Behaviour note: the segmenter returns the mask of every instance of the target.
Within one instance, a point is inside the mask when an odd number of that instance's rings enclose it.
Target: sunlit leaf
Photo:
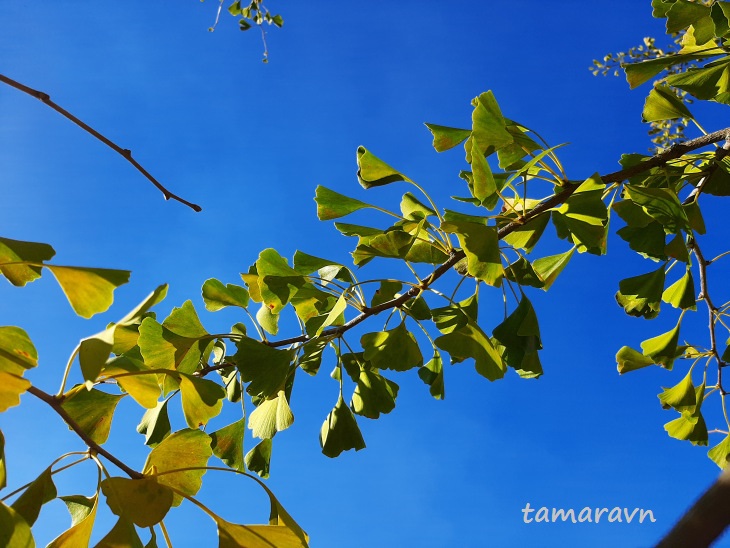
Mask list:
[[[642,114],[642,118],[644,122],[651,122],[663,120],[668,120],[680,118],[692,118],[692,115],[683,102],[669,86],[660,84],[654,87],[649,94],[646,100]]]
[[[518,306],[503,322],[494,329],[493,334],[494,338],[504,349],[502,355],[507,364],[515,369],[520,376],[526,378],[536,378],[542,375],[543,371],[537,353],[542,347],[537,317],[531,302],[523,295]]]
[[[225,395],[225,389],[216,382],[190,375],[182,374],[179,378],[183,411],[187,423],[190,428],[198,428],[207,425],[208,421],[220,413]]]
[[[57,497],[57,491],[53,480],[50,466],[34,480],[31,484],[18,498],[12,505],[13,509],[22,516],[26,523],[31,526],[36,522],[42,506]]]
[[[258,406],[249,416],[249,422],[248,426],[252,431],[253,436],[262,439],[266,439],[273,438],[276,432],[284,430],[293,424],[294,418],[288,403],[284,390],[279,390],[276,396],[265,399]]]
[[[244,463],[243,446],[245,430],[245,421],[241,419],[210,434],[213,453],[227,465],[232,468],[240,471],[244,471]]]
[[[54,249],[49,244],[21,241],[4,238],[0,238],[0,271],[14,286],[23,286],[41,276],[41,264],[50,259],[55,255]],[[17,262],[35,263],[33,264],[5,264]]]
[[[236,343],[238,350],[232,358],[241,373],[242,381],[250,383],[245,391],[251,395],[259,395],[263,397],[272,396],[282,389],[295,357],[295,353],[293,349],[286,350],[274,348],[249,338],[244,338]]]
[[[3,434],[0,429],[0,490],[7,486],[7,474],[5,458],[5,439]]]
[[[488,155],[493,151],[513,143],[514,138],[507,129],[507,124],[492,92],[488,90],[472,100],[472,134],[465,144],[465,148],[467,152],[467,162],[471,162],[472,141],[476,141],[483,155]]]
[[[681,322],[678,322],[676,326],[668,332],[647,340],[641,343],[641,347],[644,355],[652,359],[655,363],[663,366],[668,369],[672,369],[673,361],[682,354],[683,348],[678,349],[679,331]]]
[[[119,477],[111,477],[102,481],[101,489],[106,497],[108,506],[114,514],[126,519],[140,527],[150,527],[160,522],[172,506],[174,493],[170,489],[153,478],[131,479]]]
[[[27,333],[22,328],[11,326],[2,326],[0,329],[0,370],[22,376],[26,370],[37,366],[38,357],[37,352]]]
[[[712,460],[722,469],[723,469],[727,466],[730,459],[730,435],[727,435],[720,443],[713,447],[708,452],[708,457]]]
[[[643,211],[663,225],[666,234],[677,233],[679,229],[689,229],[689,222],[676,194],[667,189],[661,188],[651,188],[629,185],[625,185],[626,193],[633,202],[642,207]]]
[[[130,275],[129,271],[94,268],[47,265],[48,269],[53,273],[75,312],[82,317],[89,318],[95,314],[106,311],[113,302],[113,291],[118,287],[128,282]]]
[[[696,294],[691,271],[688,267],[685,274],[678,280],[670,286],[665,289],[662,295],[662,300],[675,308],[696,310]]]
[[[663,391],[658,396],[663,407],[667,409],[671,407],[680,412],[694,409],[697,404],[695,388],[692,381],[690,370],[681,382],[671,388],[663,388]]]
[[[113,377],[123,390],[127,392],[139,404],[148,409],[152,409],[156,407],[161,391],[158,383],[156,374],[147,373],[148,369],[142,361],[126,355],[117,357],[106,363],[101,372],[101,376],[108,378]]]
[[[0,546],[11,548],[35,548],[36,544],[33,538],[30,526],[26,523],[21,515],[0,500]]]
[[[639,352],[627,346],[623,346],[618,352],[616,356],[616,360],[618,365],[618,372],[621,374],[643,368],[654,364],[653,360],[645,356]]]
[[[270,464],[272,448],[272,439],[264,439],[260,442],[245,455],[245,464],[248,469],[265,479],[269,477],[270,471]]]
[[[105,443],[108,437],[114,412],[116,407],[123,395],[114,395],[95,389],[87,390],[82,386],[76,386],[65,394],[61,406],[64,410],[93,441],[99,444]]]
[[[445,399],[445,393],[443,367],[442,360],[439,351],[435,351],[432,359],[418,370],[418,375],[429,387],[430,394],[436,399]]]
[[[542,289],[547,291],[567,265],[576,249],[575,246],[568,251],[561,254],[543,257],[533,261],[532,266],[535,271],[542,280],[544,284]]]
[[[626,313],[630,315],[652,319],[658,315],[660,308],[660,303],[664,287],[665,274],[663,265],[653,272],[621,280],[619,284],[619,291],[615,296],[619,305],[623,307]]]
[[[328,338],[319,338],[305,343],[302,347],[303,352],[296,363],[302,370],[311,375],[316,375],[321,364],[323,353],[328,344]]]
[[[247,290],[240,286],[232,284],[223,285],[219,280],[211,278],[205,281],[202,287],[202,294],[206,309],[210,311],[216,311],[225,307],[234,306],[244,308],[248,307],[249,299],[249,295]]]
[[[434,342],[439,348],[449,353],[454,363],[470,358],[474,359],[477,372],[488,379],[492,381],[502,378],[506,370],[506,366],[497,350],[486,335],[476,323],[470,320],[466,325],[450,333],[438,337]]]
[[[427,123],[425,124],[433,136],[433,147],[438,152],[442,152],[450,149],[458,145],[470,136],[471,130],[448,127],[434,124]]]
[[[169,398],[157,403],[155,407],[147,410],[143,416],[137,428],[138,433],[145,435],[145,444],[150,446],[155,447],[169,435],[171,431],[171,425],[169,419],[167,407]]]
[[[212,454],[211,439],[206,433],[200,430],[187,429],[173,433],[166,438],[150,452],[144,466],[143,473],[147,475],[157,473],[156,479],[160,484],[174,488],[188,495],[195,495],[202,485],[202,477],[205,473],[205,469],[190,469],[205,467]],[[174,494],[173,506],[178,506],[182,501],[182,496]],[[163,472],[180,469],[186,469],[179,472],[159,474]]]
[[[20,396],[28,390],[31,386],[31,382],[15,374],[2,371],[0,371],[0,414],[10,408],[20,404]]]
[[[367,369],[362,369],[351,401],[351,408],[357,414],[373,419],[378,419],[381,413],[388,413],[394,409],[398,392],[398,385],[375,372]]]
[[[95,520],[98,503],[98,494],[90,498],[79,495],[61,497],[66,504],[72,519],[72,527],[57,537],[47,545],[47,548],[76,548],[88,546]]]
[[[436,212],[431,208],[425,205],[410,192],[406,192],[403,196],[400,204],[400,208],[404,218],[414,220],[419,220],[431,216],[436,216]]]
[[[219,548],[305,548],[309,546],[289,528],[282,525],[243,525],[230,523],[217,516],[216,521],[218,528]]]
[[[362,208],[368,208],[372,206],[364,202],[343,195],[322,186],[316,186],[316,193],[315,200],[317,204],[317,215],[320,220],[329,220],[339,218],[347,215]]]
[[[492,227],[488,227],[477,223],[454,221],[450,221],[442,224],[442,229],[447,232],[457,234],[460,243],[466,255],[467,263],[467,270],[470,275],[493,286],[499,286],[504,273],[499,250],[499,241],[496,230]]]
[[[527,222],[521,225],[503,238],[502,241],[516,248],[525,250],[525,252],[530,253],[541,237],[550,219],[550,214],[546,212],[532,218]]]
[[[357,150],[357,161],[358,169],[357,176],[360,183],[365,189],[389,184],[393,182],[402,181],[411,181],[410,179],[387,164],[375,156],[364,147],[360,145]]]
[[[708,445],[708,433],[705,421],[700,411],[704,396],[705,385],[704,382],[701,386],[696,388],[696,404],[693,409],[682,411],[680,418],[673,420],[663,426],[670,436],[676,439],[689,441],[694,445]]]

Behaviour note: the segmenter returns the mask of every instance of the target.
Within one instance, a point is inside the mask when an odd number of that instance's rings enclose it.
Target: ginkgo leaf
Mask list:
[[[675,308],[696,310],[696,292],[691,271],[688,267],[685,274],[677,281],[665,289],[662,295],[662,300]]]
[[[627,346],[623,346],[618,352],[616,356],[618,371],[621,374],[643,368],[654,364],[653,360],[645,356],[639,352]]]
[[[681,412],[694,409],[697,404],[695,388],[692,382],[691,373],[691,369],[683,380],[671,388],[664,388],[662,392],[658,397],[663,407],[667,409],[671,407]]]
[[[506,366],[497,350],[486,335],[476,323],[469,321],[466,325],[457,330],[439,337],[434,342],[439,348],[449,353],[453,362],[462,361],[469,358],[474,358],[477,372],[488,379],[492,381],[502,378],[506,370]]]
[[[47,545],[47,548],[76,548],[84,546],[88,546],[94,524],[98,503],[98,494],[90,498],[79,495],[62,497],[72,517],[72,527],[57,537]]]
[[[245,464],[248,469],[265,479],[269,477],[270,471],[270,464],[273,440],[269,438],[270,439],[264,439],[260,442],[245,455]]]
[[[108,506],[114,514],[126,519],[140,527],[150,527],[160,522],[172,506],[174,492],[154,478],[131,479],[119,477],[111,477],[102,481],[101,489],[106,497]]]
[[[418,345],[413,335],[407,328],[404,321],[394,329],[379,332],[366,334],[361,337],[361,344],[364,351],[364,360],[369,361],[375,367],[379,369],[389,369],[397,371],[405,371],[412,368],[422,366],[423,358]]]
[[[495,227],[486,226],[478,223],[457,221],[449,221],[442,224],[442,229],[447,232],[456,234],[466,255],[467,263],[467,270],[470,275],[493,286],[499,287],[504,273],[499,248],[499,241]]]
[[[623,307],[627,314],[651,319],[658,315],[664,286],[665,273],[663,264],[658,270],[649,273],[621,280],[619,284],[619,291],[615,296],[619,305]]]
[[[35,548],[35,542],[33,538],[30,526],[25,521],[21,515],[3,502],[0,500],[0,546],[11,548]]]
[[[493,334],[494,338],[504,349],[502,355],[507,364],[515,369],[522,378],[537,378],[543,373],[537,353],[542,347],[537,319],[533,306],[527,297],[522,296],[517,307],[503,322],[494,329]]]
[[[434,124],[427,123],[425,124],[433,136],[433,147],[438,152],[442,152],[458,145],[471,135],[471,130],[448,127]]]
[[[358,451],[365,448],[365,443],[355,418],[352,412],[340,394],[336,405],[328,415],[321,428],[320,433],[320,443],[323,454],[331,458],[336,457],[344,451],[352,449]]]
[[[26,370],[37,366],[38,357],[37,352],[27,333],[22,328],[11,326],[2,326],[0,329],[0,370],[22,376]]]
[[[114,526],[101,540],[94,548],[118,547],[131,548],[144,548],[142,543],[133,524],[125,518],[119,518]]]
[[[65,394],[61,406],[64,410],[93,441],[99,444],[105,443],[108,437],[114,412],[118,403],[124,395],[114,395],[95,389],[87,390],[81,385],[73,388]]]
[[[712,460],[723,470],[728,464],[730,453],[730,435],[728,435],[719,443],[708,451],[708,457]]]
[[[277,431],[281,431],[289,427],[294,421],[294,417],[289,406],[284,390],[279,390],[276,397],[264,399],[250,415],[248,427],[252,430],[253,436],[262,439],[273,438]]]
[[[206,309],[210,311],[217,311],[225,307],[233,306],[245,309],[248,305],[249,301],[249,295],[247,290],[240,286],[232,284],[223,285],[219,280],[211,278],[205,281],[202,287],[202,294]]]
[[[472,141],[476,141],[481,152],[485,155],[510,144],[514,141],[514,137],[507,129],[507,123],[503,116],[492,91],[487,91],[472,100],[472,130],[471,135],[464,145],[467,152],[467,162],[471,162]]]
[[[113,291],[118,287],[128,282],[130,275],[130,271],[93,268],[46,265],[56,278],[75,312],[86,319],[98,313],[106,311],[111,305],[113,301]]]
[[[20,396],[28,390],[31,386],[31,382],[15,374],[2,371],[0,371],[0,414],[9,408],[20,404]]]
[[[385,185],[399,181],[412,181],[407,177],[399,172],[383,161],[378,158],[370,152],[364,146],[359,146],[357,150],[357,161],[358,169],[357,174],[358,180],[363,188],[368,189],[373,187]]]
[[[14,286],[22,286],[33,281],[41,276],[42,263],[52,258],[55,254],[54,248],[47,244],[14,240],[6,238],[0,238],[0,271]],[[31,263],[29,264],[5,264],[7,263]]]
[[[219,548],[307,548],[308,544],[301,539],[288,527],[281,525],[246,525],[234,524],[217,517],[216,521],[218,528]]]
[[[194,429],[206,425],[208,421],[216,416],[221,412],[223,400],[226,396],[225,389],[216,382],[190,375],[181,374],[179,378],[183,411],[185,419],[189,427]]]
[[[136,429],[138,433],[145,435],[145,444],[154,447],[164,440],[171,432],[171,425],[169,419],[167,407],[169,398],[157,403],[155,407],[148,409],[145,413]]]
[[[267,397],[277,393],[283,387],[295,356],[294,350],[288,350],[276,349],[249,338],[244,338],[236,343],[238,350],[232,358],[241,373],[242,381],[250,383],[245,391],[251,395],[259,395]]]
[[[656,84],[650,92],[646,100],[642,114],[642,121],[649,122],[682,118],[693,118],[692,114],[687,108],[685,104],[670,87],[664,84]]]
[[[315,200],[317,204],[317,215],[320,220],[330,220],[342,217],[360,209],[365,208],[374,207],[366,203],[343,195],[322,186],[316,186]]]
[[[245,471],[244,460],[243,447],[245,431],[245,420],[241,419],[210,434],[213,453],[227,465],[232,468],[241,471]]]
[[[673,361],[683,353],[684,347],[678,347],[680,325],[681,321],[672,329],[668,332],[642,342],[641,347],[644,355],[652,359],[654,363],[661,365],[668,369],[672,369]]]
[[[138,404],[148,409],[152,409],[156,407],[158,399],[161,393],[156,374],[148,373],[149,370],[142,361],[125,355],[117,357],[105,364],[100,375],[105,378],[114,378],[121,388],[128,393]]]
[[[435,399],[445,399],[445,394],[444,381],[443,364],[439,351],[434,351],[434,355],[431,360],[418,370],[419,377],[430,387],[429,391]]]
[[[47,503],[56,498],[57,492],[52,476],[52,469],[49,467],[34,480],[12,505],[13,509],[22,516],[26,523],[31,526],[36,522],[41,509],[42,505]]]
[[[205,470],[200,468],[205,467],[212,454],[211,439],[206,433],[200,430],[186,429],[173,433],[166,438],[150,452],[143,469],[145,475],[155,475],[158,483],[175,489],[187,495],[195,495],[202,485],[202,480]],[[173,506],[178,506],[182,501],[182,496],[175,493],[173,499]],[[173,470],[182,470],[178,472],[160,474]]]
[[[399,388],[397,384],[383,377],[377,373],[366,369],[362,369],[351,401],[351,408],[357,414],[373,419],[378,419],[381,413],[388,413],[394,409]]]

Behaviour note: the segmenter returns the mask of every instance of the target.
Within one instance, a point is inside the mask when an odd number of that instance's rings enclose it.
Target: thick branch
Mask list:
[[[664,538],[658,543],[657,548],[674,548],[695,547],[699,548],[710,546],[722,533],[730,523],[730,481],[730,467],[727,467],[720,477],[699,499]]]
[[[36,90],[0,74],[0,81],[31,96],[36,98],[69,120],[83,129],[126,159],[130,163],[156,187],[162,192],[166,200],[172,199],[185,205],[197,212],[202,210],[201,206],[190,202],[171,192],[154,178],[151,174],[132,157],[132,152],[127,149],[123,149],[116,144],[69,112],[64,109],[51,100],[49,95],[43,92]]]
[[[133,479],[139,479],[145,476],[128,466],[91,439],[62,407],[60,399],[41,390],[32,385],[27,391],[49,405],[84,442],[93,451],[103,456],[122,470]]]

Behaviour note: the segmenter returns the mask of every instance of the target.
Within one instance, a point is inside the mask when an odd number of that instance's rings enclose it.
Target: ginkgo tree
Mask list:
[[[630,87],[654,81],[642,113],[645,121],[666,128],[679,119],[699,126],[703,136],[681,142],[662,141],[656,153],[623,155],[619,171],[572,179],[559,147],[550,145],[535,131],[503,110],[490,90],[472,99],[472,115],[458,128],[428,122],[436,152],[463,146],[466,163],[457,166],[464,190],[450,204],[436,203],[427,190],[395,167],[399,159],[382,159],[365,147],[357,148],[357,181],[366,189],[402,184],[401,200],[387,209],[320,186],[313,190],[318,216],[355,242],[350,261],[307,248],[287,258],[271,247],[260,252],[235,280],[208,279],[201,286],[205,312],[187,299],[165,317],[157,315],[168,288],[162,284],[125,316],[74,346],[55,393],[33,384],[23,375],[39,363],[35,345],[22,326],[0,326],[0,413],[19,404],[26,393],[46,403],[79,438],[80,450],[60,455],[28,485],[7,488],[5,458],[0,451],[0,544],[13,547],[34,546],[32,531],[43,505],[59,497],[67,506],[73,522],[49,546],[88,546],[99,506],[105,504],[118,519],[97,546],[171,544],[164,518],[186,499],[216,523],[219,546],[308,546],[309,538],[267,486],[275,438],[293,425],[292,396],[302,375],[330,376],[338,382],[318,436],[322,451],[328,458],[366,447],[359,423],[392,412],[398,399],[398,374],[415,369],[436,400],[445,397],[444,364],[468,362],[489,382],[509,374],[532,380],[544,374],[539,352],[543,346],[537,313],[528,295],[548,290],[577,254],[606,255],[610,229],[647,262],[645,268],[620,281],[615,301],[628,315],[651,320],[668,311],[677,317],[675,327],[639,343],[628,341],[615,355],[620,375],[649,366],[676,369],[674,386],[660,390],[659,401],[672,415],[664,427],[670,437],[709,448],[708,457],[724,469],[730,454],[730,430],[722,372],[730,359],[728,309],[723,286],[712,285],[711,266],[730,251],[704,248],[703,205],[730,195],[730,128],[701,129],[688,100],[730,103],[730,1],[653,0],[654,17],[665,18],[669,35],[680,35],[678,51],[653,50],[641,59],[621,58]],[[12,286],[22,287],[44,275],[53,275],[75,313],[86,319],[109,309],[115,290],[129,280],[129,271],[55,264],[55,250],[48,244],[0,238],[0,272]],[[267,525],[230,523],[197,497],[207,471],[235,474],[253,480],[269,496],[270,520]],[[137,471],[105,447],[118,403],[127,396],[140,406],[139,432],[150,450],[143,468]],[[126,151],[50,99],[49,95],[1,74],[2,83],[35,97],[114,149],[170,198],[196,210],[201,208],[166,189]],[[96,464],[96,492],[91,496],[57,493],[54,476],[88,460]],[[673,534],[713,540],[730,520],[725,514],[709,517],[714,529],[699,520],[683,522]],[[246,7],[234,2],[228,10],[247,24],[283,24],[256,0]],[[493,326],[479,320],[479,303],[486,293],[501,295],[505,307],[503,319]],[[406,267],[411,277],[366,279],[367,265],[375,260]],[[223,334],[205,328],[208,314],[233,308],[241,319]],[[681,332],[688,321],[707,324],[707,340],[686,341]],[[240,419],[225,425],[216,421],[225,405],[240,408]],[[371,215],[372,226],[345,223],[342,219],[363,209]],[[718,406],[726,420],[707,425],[702,411]],[[540,251],[548,238],[563,246],[559,254]],[[244,453],[243,442],[247,427],[259,443]],[[77,368],[83,382],[70,387],[71,371]],[[376,316],[386,319],[384,327],[369,321]],[[710,430],[721,436],[710,445]]]

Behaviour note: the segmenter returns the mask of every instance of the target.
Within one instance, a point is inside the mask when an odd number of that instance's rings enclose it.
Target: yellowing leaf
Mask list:
[[[32,535],[31,529],[20,514],[0,501],[0,546],[11,548],[35,548],[35,542]]]
[[[77,386],[64,394],[65,398],[60,405],[68,414],[93,441],[99,444],[105,443],[108,437],[114,412],[119,400],[124,396],[110,394],[94,389],[88,391],[82,386]]]
[[[225,307],[234,306],[244,308],[248,307],[249,299],[249,294],[245,288],[232,284],[223,285],[218,279],[207,279],[202,286],[202,294],[205,304],[206,309],[210,311],[216,311]]]
[[[17,375],[0,370],[0,414],[9,408],[20,404],[20,395],[24,393],[30,388],[31,382]]]
[[[161,484],[154,478],[131,479],[119,477],[110,477],[101,482],[101,489],[106,497],[109,508],[115,514],[130,521],[140,527],[150,527],[160,522],[168,512],[173,502],[173,492],[167,487]]]
[[[358,169],[357,176],[360,183],[365,189],[388,184],[399,181],[411,181],[410,179],[387,164],[372,154],[364,146],[359,146],[357,150],[357,159]]]
[[[180,375],[180,387],[182,398],[182,405],[185,418],[189,427],[194,429],[207,424],[210,419],[216,416],[220,413],[223,404],[222,400],[226,397],[225,389],[221,386],[213,381],[188,375]]]
[[[107,310],[113,301],[113,291],[118,287],[128,282],[130,275],[129,271],[80,267],[74,267],[45,265],[54,275],[62,288],[75,312],[82,317],[89,318],[93,315]]]
[[[263,400],[254,411],[250,414],[248,427],[252,430],[253,436],[262,439],[273,438],[276,432],[284,430],[293,424],[294,418],[285,395],[284,390],[279,390],[276,397]]]
[[[232,468],[241,471],[245,470],[244,462],[243,447],[245,428],[245,422],[243,418],[210,434],[213,453],[227,465]]]
[[[11,326],[0,327],[0,371],[4,371],[22,376],[26,370],[37,366],[37,362],[38,358],[36,349],[26,332],[22,328]]]
[[[67,506],[72,518],[72,527],[60,535],[48,544],[47,548],[78,548],[88,546],[94,524],[98,503],[98,494],[90,498],[79,496],[74,496],[62,497]]]
[[[618,372],[621,374],[643,368],[654,364],[654,361],[635,350],[627,346],[623,346],[618,352],[616,356]]]
[[[245,464],[248,469],[263,478],[269,478],[270,464],[272,449],[272,439],[264,439],[248,452],[245,456]]]
[[[55,255],[54,249],[48,244],[29,242],[0,238],[0,271],[14,286],[23,286],[41,276],[41,264]],[[8,263],[23,263],[23,262],[35,264],[5,264]]]
[[[36,521],[40,512],[42,505],[56,498],[57,494],[56,488],[53,481],[50,466],[37,478],[29,486],[11,506],[19,514],[20,514],[28,525],[32,526]]]
[[[125,518],[119,518],[114,526],[102,539],[94,548],[144,548],[133,524]]]
[[[142,472],[147,475],[186,468],[198,468],[206,466],[209,459],[212,454],[211,439],[206,433],[200,430],[186,429],[174,433],[166,438],[150,452]],[[192,496],[200,489],[205,470],[185,470],[156,476],[158,483],[171,487]],[[178,506],[182,501],[182,497],[175,493],[173,505]]]
[[[120,356],[106,363],[101,372],[102,378],[114,378],[121,387],[125,391],[139,404],[148,409],[155,408],[161,392],[156,374],[147,373],[149,370],[142,361],[135,359],[130,356]]]
[[[218,517],[216,521],[218,526],[219,548],[305,548],[309,545],[298,537],[295,532],[283,525],[248,525],[232,524]]]

